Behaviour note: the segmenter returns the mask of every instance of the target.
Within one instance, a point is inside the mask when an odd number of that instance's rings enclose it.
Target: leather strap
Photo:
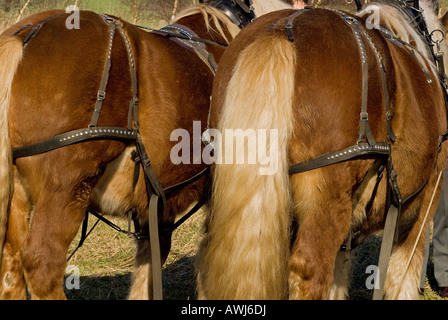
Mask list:
[[[132,117],[134,120],[134,127],[137,131],[139,128],[139,108],[138,87],[138,83],[137,74],[135,66],[135,59],[131,45],[130,41],[123,28],[120,24],[117,23],[117,28],[125,42],[126,48],[128,52],[129,65],[131,76],[131,81],[133,97],[131,98],[129,106],[128,119],[128,129],[132,129]]]
[[[84,219],[82,225],[80,240],[77,246],[72,252],[66,261],[69,262],[74,255],[82,246],[87,238],[90,234],[95,228],[100,221],[100,219],[98,219],[88,233],[87,231],[89,219],[89,213],[90,212],[86,211]]]
[[[395,236],[396,225],[397,223],[399,210],[395,205],[391,205],[388,211],[386,216],[386,220],[382,242],[380,252],[380,259],[379,257],[377,276],[375,280],[375,287],[373,295],[373,300],[382,300],[383,296],[384,286],[393,245]]]
[[[339,10],[333,9],[326,9],[334,12],[340,16],[351,28],[356,38],[360,53],[362,68],[362,95],[359,131],[357,143],[344,149],[328,153],[308,161],[292,165],[289,169],[289,174],[294,174],[326,166],[353,159],[362,156],[389,156],[391,151],[390,141],[395,139],[390,124],[393,115],[390,113],[386,79],[383,66],[378,51],[373,42],[362,27],[357,19]],[[369,125],[367,108],[368,98],[368,69],[366,49],[360,34],[365,36],[372,47],[375,53],[382,77],[384,101],[386,112],[389,116],[387,117],[388,127],[388,143],[377,143],[374,138]],[[294,41],[294,36],[292,31],[294,20],[310,7],[306,7],[305,9],[297,11],[285,19],[281,20],[279,23],[286,21],[285,27],[289,41]],[[275,25],[270,26],[270,28],[274,27]]]
[[[191,37],[180,33],[174,32],[171,30],[166,30],[165,28],[157,29],[145,26],[138,25],[134,25],[139,28],[158,35],[170,38],[170,37],[181,38],[179,39],[191,40],[193,41],[225,48],[227,47],[227,45],[218,43],[217,42],[201,38],[194,36]]]
[[[196,53],[200,59],[204,62],[213,74],[215,76],[217,69],[217,64],[215,60],[213,55],[207,51],[203,42],[192,40],[199,38],[194,31],[185,26],[177,24],[172,24],[159,29],[159,31],[168,32],[171,34],[170,39],[174,41],[180,45]],[[177,35],[184,35],[181,37],[175,36]]]
[[[111,58],[113,43],[113,39],[115,34],[116,24],[114,23],[109,23],[110,29],[110,35],[106,62],[103,73],[101,82],[100,87],[97,94],[97,99],[91,121],[89,127],[95,127],[97,126],[103,102],[106,97],[106,89],[109,77],[109,74],[111,66]]]
[[[385,144],[377,144],[372,146],[366,143],[356,144],[341,150],[333,152],[331,152],[308,161],[292,165],[289,168],[289,173],[290,175],[312,170],[335,164],[343,162],[364,156],[368,156],[372,157],[383,156],[385,157],[390,155],[391,150],[389,145]]]
[[[196,174],[190,178],[184,181],[171,186],[164,189],[164,191],[165,193],[169,193],[173,191],[178,190],[198,180],[205,175],[210,172],[210,167],[208,167]]]
[[[31,40],[41,29],[45,23],[63,14],[61,13],[62,14],[57,14],[45,19],[38,22],[29,32],[26,36],[23,41],[23,47],[25,48]],[[22,27],[17,31],[13,34],[16,35],[29,28],[34,25],[31,23],[28,24]]]
[[[165,233],[171,233],[175,231],[178,228],[185,222],[194,214],[199,211],[206,202],[205,200],[201,200],[197,202],[192,209],[177,221],[176,222],[175,224],[167,228],[162,229],[161,231]]]
[[[257,19],[252,5],[248,5],[244,2],[240,0],[213,0],[208,3],[211,6],[215,7],[223,12],[231,21],[242,29],[255,19]]]
[[[97,127],[93,128],[87,128],[75,130],[58,135],[42,142],[12,149],[12,155],[14,160],[20,158],[32,156],[48,152],[59,148],[83,142],[98,140],[116,140],[128,143],[135,141],[137,135],[137,131],[119,127]]]
[[[388,175],[388,186],[387,199],[388,209],[379,259],[377,277],[375,284],[375,288],[373,296],[373,300],[379,300],[383,298],[384,285],[393,245],[398,236],[397,227],[398,220],[401,213],[402,199],[397,180],[397,175],[392,163],[392,157],[390,153],[389,154],[386,167]],[[391,141],[395,140],[395,136],[392,130],[390,123],[392,116],[389,107],[387,85],[384,68],[381,58],[377,49],[370,37],[355,18],[349,17],[342,13],[344,19],[352,28],[358,40],[362,58],[363,68],[363,95],[362,102],[360,131],[358,143],[364,141],[364,134],[369,144],[375,144],[368,122],[367,107],[368,72],[367,65],[367,57],[363,42],[360,35],[363,34],[376,54],[376,57],[380,72],[383,92],[383,98],[387,119],[387,144],[391,150]]]
[[[294,42],[295,40],[293,32],[293,24],[294,20],[304,12],[309,9],[313,9],[313,7],[307,6],[306,6],[302,9],[296,10],[296,12],[274,24],[270,25],[266,28],[267,30],[271,29],[275,27],[279,24],[286,22],[285,27],[285,29],[287,33],[288,39],[290,42]]]
[[[387,169],[388,179],[387,207],[388,207],[380,252],[378,264],[378,268],[377,277],[375,281],[375,287],[373,295],[373,300],[382,300],[384,292],[384,285],[386,278],[390,259],[393,245],[398,239],[398,222],[401,212],[403,200],[398,185],[397,178],[397,174],[393,166],[391,157],[389,157],[386,169]]]
[[[358,144],[364,142],[365,138],[367,138],[367,140],[370,145],[374,145],[376,143],[375,141],[368,122],[368,114],[367,110],[368,96],[368,78],[369,80],[367,57],[366,49],[364,43],[361,38],[361,31],[365,36],[366,34],[361,27],[357,19],[344,13],[340,12],[337,10],[332,10],[341,15],[344,20],[351,28],[357,40],[358,45],[360,52],[361,61],[362,67],[362,97],[360,117],[360,127],[358,137]]]
[[[326,9],[337,13],[351,28],[357,40],[361,58],[362,68],[362,97],[360,117],[360,126],[357,144],[344,149],[340,151],[332,152],[308,161],[290,166],[290,174],[302,172],[353,159],[363,155],[367,156],[382,157],[387,160],[388,185],[387,200],[388,213],[387,213],[381,250],[379,264],[379,273],[380,277],[376,279],[376,283],[373,299],[382,299],[385,278],[386,276],[393,244],[398,235],[397,228],[397,222],[401,212],[402,200],[397,181],[397,175],[392,165],[391,148],[391,142],[396,138],[390,123],[392,116],[389,105],[387,86],[387,81],[383,64],[379,52],[370,37],[361,26],[357,19],[341,11],[334,9]],[[375,53],[381,76],[381,81],[383,92],[383,98],[387,121],[387,143],[376,143],[370,128],[368,121],[367,105],[368,95],[368,69],[366,48],[361,36],[362,34],[366,39]],[[287,18],[287,30],[289,39],[291,40],[293,19],[298,15],[297,13]],[[346,251],[351,248],[351,243],[353,236],[350,232],[343,247]],[[376,188],[382,176],[379,173]],[[378,166],[378,171],[383,166]]]
[[[151,264],[153,284],[153,300],[163,300],[163,291],[162,276],[161,261],[158,220],[159,214],[164,217],[166,208],[166,201],[165,194],[157,176],[154,171],[141,139],[139,135],[136,144],[140,160],[144,173],[146,188],[149,204],[149,231],[151,251]]]
[[[294,19],[295,19],[304,12],[309,9],[311,9],[311,7],[306,6],[304,9],[298,10],[293,14],[289,16],[285,19],[286,23],[285,28],[287,32],[289,42],[293,42],[294,40],[293,27],[293,23]],[[269,28],[273,26],[268,27]]]
[[[153,284],[153,300],[163,300],[163,293],[162,272],[160,246],[158,225],[159,203],[160,198],[156,195],[152,194],[149,201],[149,230],[151,253],[151,264]]]

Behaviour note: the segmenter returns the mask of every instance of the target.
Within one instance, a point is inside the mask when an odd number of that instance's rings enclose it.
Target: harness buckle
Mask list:
[[[393,117],[393,115],[391,111],[389,109],[386,113],[386,119],[387,121],[391,121]]]
[[[344,15],[343,18],[346,23],[351,26],[353,24],[358,24],[358,20],[356,18],[346,15]]]
[[[97,101],[104,101],[106,97],[106,92],[102,90],[99,90],[97,94]]]
[[[361,112],[360,115],[360,120],[363,121],[368,121],[368,112]]]

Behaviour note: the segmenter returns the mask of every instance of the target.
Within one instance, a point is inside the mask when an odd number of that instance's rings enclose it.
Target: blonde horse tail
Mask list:
[[[3,250],[9,213],[10,203],[13,190],[12,163],[12,155],[9,131],[8,119],[12,82],[17,69],[22,57],[23,51],[23,44],[21,40],[16,37],[0,36],[0,187],[0,266],[1,264],[1,254]]]
[[[294,92],[296,56],[293,44],[284,37],[270,32],[263,35],[242,51],[236,63],[233,75],[228,85],[221,118],[218,127],[223,136],[221,153],[223,164],[215,166],[211,212],[207,227],[207,233],[202,244],[198,269],[199,298],[210,299],[286,299],[288,292],[288,265],[290,238],[290,201],[288,163],[288,148],[293,129],[292,105]],[[228,144],[240,138],[236,132],[242,133],[247,143],[243,142],[243,148],[237,146],[228,148]],[[229,129],[233,129],[234,137],[228,137]],[[259,156],[256,161],[249,159],[255,155]]]

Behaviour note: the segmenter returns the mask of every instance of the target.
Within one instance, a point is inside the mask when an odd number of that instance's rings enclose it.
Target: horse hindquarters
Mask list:
[[[213,189],[211,213],[207,233],[201,247],[201,256],[198,275],[199,297],[207,299],[283,299],[287,297],[287,264],[289,253],[290,204],[287,153],[292,127],[292,103],[295,68],[295,54],[294,47],[287,39],[270,34],[262,36],[240,53],[232,78],[228,85],[223,114],[219,126],[221,133],[226,129],[236,129],[265,131],[271,146],[275,144],[278,148],[270,147],[270,158],[277,163],[273,172],[264,172],[265,168],[261,165],[265,159],[258,159],[257,164],[234,164],[240,160],[257,153],[267,140],[257,141],[256,145],[248,145],[246,149],[237,147],[231,164],[216,165],[213,180]],[[223,159],[230,150],[226,148],[221,155]],[[253,88],[263,88],[263,94]]]
[[[348,231],[352,203],[350,199],[340,199],[346,188],[330,186],[333,182],[346,183],[340,176],[334,177],[334,168],[311,171],[293,177],[290,184],[288,160],[295,145],[291,145],[292,132],[294,128],[293,99],[296,86],[296,50],[293,43],[277,33],[265,33],[240,53],[234,72],[228,86],[219,126],[220,132],[230,128],[249,129],[278,129],[278,150],[270,149],[270,154],[279,163],[274,175],[260,175],[261,166],[228,164],[215,166],[211,210],[206,237],[202,244],[198,278],[199,298],[214,299],[284,299],[288,297],[288,281],[290,298],[326,299],[332,280],[336,255]],[[293,208],[299,220],[300,225],[293,251],[290,258],[290,188],[292,192]],[[250,149],[245,152],[237,149],[237,154],[233,159],[244,159],[260,150]],[[322,203],[326,204],[327,211],[319,209]],[[223,161],[228,150],[226,146],[222,156]],[[216,87],[223,87],[217,77]],[[322,254],[316,255],[314,251],[322,249]],[[327,181],[328,185],[321,185],[320,180]],[[325,194],[321,189],[333,191]],[[263,90],[253,90],[258,87]]]
[[[419,299],[418,291],[425,246],[426,230],[436,211],[442,182],[436,187],[438,176],[444,169],[446,162],[447,147],[445,141],[440,148],[439,141],[441,135],[447,128],[445,107],[443,93],[444,88],[440,85],[436,70],[432,69],[428,57],[417,60],[407,51],[402,49],[398,46],[388,43],[390,54],[394,64],[396,88],[395,94],[396,98],[394,116],[392,123],[397,138],[392,147],[392,161],[396,172],[401,195],[403,199],[402,211],[398,221],[398,242],[394,244],[385,281],[383,299]],[[426,75],[424,69],[429,71]],[[427,79],[430,75],[432,80]]]
[[[81,15],[82,33],[59,27],[64,25],[67,16],[59,15],[46,22],[39,32],[27,45],[24,58],[17,71],[14,80],[9,120],[12,146],[19,147],[41,142],[58,134],[81,128],[86,128],[92,117],[92,106],[97,93],[95,84],[100,82],[107,54],[107,47],[110,31],[103,19],[94,13],[85,12]],[[79,143],[38,155],[16,159],[15,164],[29,191],[34,206],[34,210],[30,229],[21,249],[21,259],[31,298],[50,299],[64,299],[65,295],[62,287],[68,248],[84,218],[92,190],[101,176],[107,164],[118,156],[125,148],[124,144],[118,141],[101,140]],[[129,79],[125,45],[117,40],[111,53],[112,68],[109,75],[107,99],[102,106],[109,111],[103,113],[98,123],[102,126],[115,125],[121,127],[127,121],[121,106],[128,105],[131,93],[122,86]],[[27,32],[21,32],[20,37],[26,37]],[[56,41],[58,46],[52,47]],[[58,73],[58,77],[50,76]]]
[[[28,223],[31,211],[31,206],[28,193],[16,169],[14,172],[14,192],[12,198],[4,249],[0,277],[0,300],[22,300],[26,299],[26,287],[20,255],[20,250],[29,230]]]

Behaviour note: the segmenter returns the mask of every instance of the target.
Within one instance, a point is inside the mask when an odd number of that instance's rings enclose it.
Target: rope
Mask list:
[[[415,253],[416,248],[419,241],[425,225],[426,225],[426,221],[433,203],[437,188],[440,182],[440,180],[442,176],[443,171],[441,171],[438,176],[437,181],[430,200],[427,210],[425,214],[424,219],[419,231],[417,238],[415,242],[409,258],[407,262],[404,270],[398,283],[399,287],[401,286],[408,269]]]

